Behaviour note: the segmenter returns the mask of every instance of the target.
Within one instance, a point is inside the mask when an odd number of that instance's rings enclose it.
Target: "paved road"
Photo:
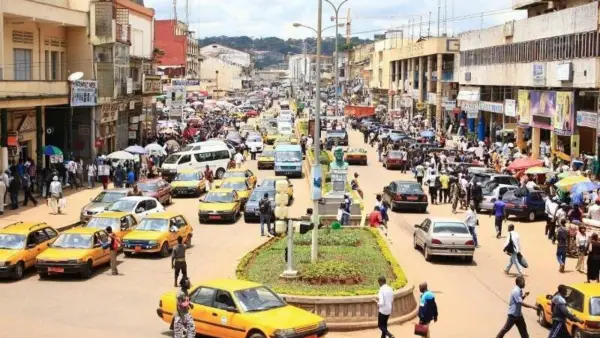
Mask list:
[[[151,258],[122,258],[120,269],[124,276],[109,276],[105,268],[89,280],[63,278],[40,281],[36,275],[30,273],[24,281],[0,283],[2,298],[0,313],[3,322],[13,324],[3,326],[1,337],[107,337],[154,337],[169,336],[168,326],[158,319],[155,313],[159,295],[171,288],[172,278],[169,259]],[[395,213],[391,218],[389,235],[393,252],[404,268],[410,282],[428,281],[437,298],[440,311],[440,321],[432,326],[434,337],[494,337],[505,319],[508,294],[514,283],[514,278],[505,276],[502,270],[507,258],[502,252],[503,242],[494,238],[492,220],[483,215],[479,229],[481,248],[476,252],[475,262],[469,265],[455,260],[439,260],[432,263],[425,262],[421,253],[412,249],[412,225],[420,222],[428,215]],[[194,247],[189,251],[188,262],[192,280],[232,277],[238,260],[249,250],[260,244],[264,239],[259,236],[259,225],[246,224],[241,220],[234,225],[195,225]],[[558,283],[569,283],[583,280],[584,276],[572,271],[573,260],[568,261],[566,274],[559,274],[552,247],[543,237],[543,222],[515,223],[521,236],[523,250],[531,265],[527,272],[527,287],[532,296],[553,291]],[[367,208],[371,208],[376,195],[383,185],[394,179],[412,179],[395,171],[387,171],[377,163],[374,150],[368,147],[370,163],[369,167],[351,167],[361,175],[360,182],[365,192]],[[295,201],[291,212],[300,216],[310,204],[306,180],[295,180]],[[197,203],[196,199],[177,199],[169,209],[182,212],[195,223]],[[536,323],[534,311],[525,310],[531,337],[546,337],[548,332]],[[378,337],[377,329],[357,332],[333,333],[328,337]],[[412,336],[412,324],[391,327],[391,331],[398,337]],[[449,205],[430,207],[429,213],[436,216],[451,216]],[[361,136],[352,132],[350,141],[353,146],[363,145]],[[506,337],[518,337],[516,331]],[[249,163],[249,169],[255,168],[255,163]],[[271,172],[259,172],[260,177]],[[77,216],[74,212],[71,216],[74,221]]]

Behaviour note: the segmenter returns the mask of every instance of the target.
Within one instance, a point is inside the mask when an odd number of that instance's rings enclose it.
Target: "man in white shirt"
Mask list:
[[[589,218],[595,221],[600,221],[600,202],[599,200],[595,200],[593,205],[589,208],[588,215]]]
[[[311,149],[311,148],[313,144],[313,140],[312,136],[309,135],[307,138],[306,143],[306,147],[307,149]]]
[[[474,246],[478,248],[478,242],[476,232],[476,227],[478,223],[477,215],[476,213],[474,204],[470,204],[469,208],[466,214],[465,223],[467,226],[473,238]]]
[[[387,337],[394,338],[394,336],[389,332],[387,328],[388,322],[389,317],[392,312],[393,297],[393,290],[390,286],[386,284],[386,279],[382,276],[377,279],[380,287],[376,301],[378,305],[378,326],[382,333],[381,337],[383,338]]]
[[[545,235],[548,236],[548,239],[551,239],[550,232],[551,227],[552,229],[555,222],[554,218],[556,213],[559,206],[558,204],[553,198],[547,197],[545,203],[545,212],[547,216],[547,220],[545,230]]]
[[[520,237],[518,233],[514,229],[515,227],[513,223],[508,226],[508,234],[504,249],[510,256],[509,261],[504,270],[506,274],[509,274],[511,268],[514,264],[520,277],[524,274],[522,274],[521,266],[518,260],[518,255],[521,251],[520,241]]]
[[[537,188],[537,184],[532,180],[528,180],[528,182],[526,184],[527,189],[532,190],[536,189]]]
[[[241,168],[241,166],[244,161],[244,157],[239,151],[235,154],[234,159],[237,168]]]
[[[88,182],[88,188],[95,188],[95,184],[96,178],[97,169],[96,165],[92,162],[93,163],[88,164],[87,170]]]

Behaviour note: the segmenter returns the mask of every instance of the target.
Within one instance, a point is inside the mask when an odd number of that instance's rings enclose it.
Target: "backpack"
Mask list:
[[[262,199],[260,203],[259,209],[262,214],[270,214],[271,209],[271,205],[269,200],[268,199],[266,200]]]

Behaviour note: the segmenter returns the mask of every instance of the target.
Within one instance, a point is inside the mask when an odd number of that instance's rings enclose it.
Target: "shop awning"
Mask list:
[[[462,101],[480,101],[480,87],[472,87],[466,86],[460,88],[457,98],[457,100]]]

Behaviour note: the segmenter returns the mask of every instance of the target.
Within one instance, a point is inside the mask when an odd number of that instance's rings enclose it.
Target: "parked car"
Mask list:
[[[479,210],[476,212],[485,211],[492,212],[494,203],[501,197],[505,195],[508,191],[512,191],[517,189],[519,187],[512,185],[498,184],[489,182],[493,184],[488,184],[482,188],[483,195],[483,199],[479,205]]]
[[[168,205],[172,204],[172,188],[170,184],[165,180],[161,178],[155,178],[153,179],[148,179],[140,180],[137,184],[138,188],[144,196],[153,197],[157,199],[160,203]]]
[[[545,216],[545,200],[546,196],[545,192],[536,190],[529,191],[525,196],[517,196],[517,189],[504,194],[503,201],[506,203],[505,210],[507,217],[513,215],[518,218],[525,219],[531,222],[535,221],[539,217]]]
[[[200,196],[204,192],[206,192],[206,181],[204,175],[202,171],[197,169],[188,169],[179,171],[171,183],[172,193],[173,196],[187,195]]]
[[[392,211],[403,209],[409,210],[411,211],[416,210],[423,213],[426,212],[428,205],[428,200],[427,196],[420,185],[416,182],[412,181],[394,181],[384,188],[382,198],[390,204]]]
[[[416,224],[413,237],[413,244],[415,249],[422,249],[426,261],[431,261],[434,256],[458,256],[462,257],[468,262],[472,262],[475,250],[475,245],[471,234],[467,226],[463,221],[453,218],[427,218],[420,224]]]
[[[345,161],[349,164],[355,164],[366,165],[368,164],[368,160],[367,151],[363,148],[350,148],[346,150],[345,155]]]
[[[121,239],[133,229],[138,223],[135,218],[131,213],[119,212],[105,212],[94,215],[84,227],[106,230],[109,225],[113,232],[117,237]]]
[[[80,222],[86,222],[94,215],[98,213],[103,211],[108,205],[117,200],[121,198],[126,197],[130,189],[121,188],[117,189],[111,189],[102,191],[93,199],[81,209],[80,218]]]
[[[511,175],[507,175],[494,173],[477,173],[472,175],[470,182],[472,184],[480,183],[483,188],[488,182],[493,181],[499,184],[518,186],[519,185],[519,181]]]
[[[348,135],[346,131],[344,130],[327,130],[325,138],[326,138],[326,143],[329,144],[330,142],[327,141],[331,141],[331,144],[333,147],[337,143],[338,146],[348,146]],[[327,150],[331,150],[331,147],[330,149]]]
[[[269,147],[270,148],[265,148],[257,157],[257,167],[259,170],[266,169],[272,169],[274,168],[275,156],[275,152],[273,148]]]

